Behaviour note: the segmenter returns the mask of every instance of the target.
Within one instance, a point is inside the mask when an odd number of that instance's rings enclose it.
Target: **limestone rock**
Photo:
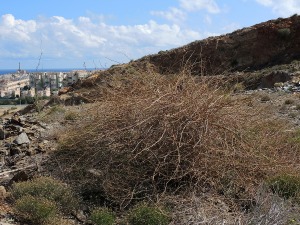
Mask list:
[[[22,133],[14,140],[14,144],[15,143],[19,145],[25,144],[29,144],[30,142],[30,141],[26,133]]]

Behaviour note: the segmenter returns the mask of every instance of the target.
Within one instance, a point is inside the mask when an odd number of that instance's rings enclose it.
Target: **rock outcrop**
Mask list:
[[[0,153],[0,185],[10,185],[14,181],[28,179],[28,172],[37,171],[40,169],[39,165],[48,155],[44,153],[52,148],[48,141],[42,138],[42,134],[49,131],[49,127],[46,125],[28,116],[20,116],[16,114],[12,117],[3,121],[0,131],[1,144]]]

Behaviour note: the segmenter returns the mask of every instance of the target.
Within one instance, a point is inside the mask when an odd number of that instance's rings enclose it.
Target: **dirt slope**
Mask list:
[[[147,61],[159,68],[159,72],[163,74],[170,73],[177,73],[185,66],[192,67],[192,74],[197,75],[220,74],[230,70],[254,70],[278,64],[289,63],[293,60],[300,58],[300,16],[295,15],[289,18],[283,19],[272,20],[239,30],[229,34],[215,37],[211,37],[200,41],[196,41],[185,46],[168,51],[162,52],[158,54],[147,56],[141,59],[141,61]]]

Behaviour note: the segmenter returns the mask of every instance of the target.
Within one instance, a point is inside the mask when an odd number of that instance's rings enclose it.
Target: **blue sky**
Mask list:
[[[121,63],[163,50],[174,48],[210,36],[228,33],[238,29],[280,17],[288,17],[296,13],[300,14],[300,0],[156,0],[147,1],[129,0],[45,0],[41,1],[33,0],[12,0],[1,2],[0,13],[0,69],[8,69],[17,68],[19,61],[24,69],[36,68],[39,57],[42,53],[40,68],[82,68],[84,63],[88,68],[96,68],[107,67],[117,62]]]

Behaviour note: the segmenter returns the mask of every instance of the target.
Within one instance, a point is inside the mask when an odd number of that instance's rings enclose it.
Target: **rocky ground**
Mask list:
[[[29,106],[26,114],[22,115],[22,110],[19,112],[13,112],[3,115],[0,120],[0,178],[0,225],[18,224],[13,215],[13,212],[9,203],[9,191],[14,181],[15,182],[26,181],[34,176],[43,174],[45,173],[43,165],[47,160],[50,153],[56,149],[57,141],[57,136],[70,124],[75,120],[79,113],[89,109],[89,106],[69,106],[57,105],[53,106],[45,106],[39,114]],[[78,220],[74,219],[65,224],[77,224]]]

